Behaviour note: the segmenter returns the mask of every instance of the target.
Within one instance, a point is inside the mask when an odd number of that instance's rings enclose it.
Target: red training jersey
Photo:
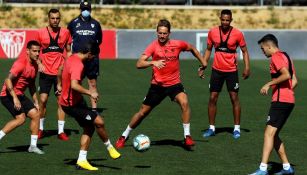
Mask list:
[[[14,63],[10,70],[10,73],[16,78],[12,81],[13,87],[13,89],[16,95],[22,95],[25,93],[24,92],[29,85],[31,85],[35,84],[35,79],[37,74],[38,68],[37,64],[35,63],[30,63],[29,58],[23,57],[19,57]],[[9,95],[7,92],[7,88],[5,83],[4,82],[0,96],[5,96]]]
[[[82,95],[78,92],[72,89],[71,86],[71,81],[73,80],[77,80],[81,85],[83,70],[84,66],[80,58],[77,54],[73,54],[65,61],[62,74],[62,92],[59,101],[60,104],[64,106],[73,106],[77,104],[81,101],[82,101]]]
[[[219,71],[226,72],[232,72],[237,71],[237,53],[216,52],[215,51],[213,63],[212,67],[217,70]],[[243,47],[246,46],[246,43],[242,32],[236,28],[232,28],[227,44],[228,48],[234,50],[236,50],[237,46]],[[216,48],[220,45],[221,41],[219,27],[214,27],[209,31],[207,40],[207,44]],[[222,40],[224,41],[226,40],[230,30],[226,33],[221,32],[222,36]]]
[[[58,52],[48,52],[46,53],[42,53],[41,55],[41,59],[42,63],[45,67],[44,73],[50,75],[57,75],[58,71],[58,69],[64,62],[65,57],[64,54],[65,52],[62,53]],[[41,44],[41,48],[42,50],[47,48],[50,44],[50,38],[49,34],[50,32],[51,37],[55,40],[58,33],[59,32],[54,32],[46,27],[45,27],[38,30],[37,41]],[[70,34],[68,30],[69,29],[63,28],[61,26],[59,36],[57,42],[58,45],[61,49],[66,50],[66,44],[70,44],[71,43],[70,38]],[[48,34],[48,31],[49,29],[49,33]]]
[[[158,68],[154,66],[152,67],[153,73],[151,83],[154,84],[160,85],[164,87],[172,86],[181,82],[180,77],[180,71],[179,56],[181,51],[185,51],[188,47],[188,43],[184,41],[178,40],[170,40],[164,45],[160,45],[158,41],[159,40],[155,40],[146,48],[143,54],[149,57],[151,56],[153,61],[161,60],[165,60],[165,67],[158,69]]]
[[[295,103],[294,90],[293,92],[292,85],[292,79],[289,79],[283,82],[278,85],[272,85],[272,102],[274,102],[278,101],[278,97],[279,95],[279,100],[280,102]],[[284,67],[288,69],[289,71],[289,63],[287,58],[280,50],[272,55],[270,63],[270,72],[271,74],[278,73],[280,69]],[[292,61],[292,66],[293,74],[296,74],[293,63]],[[278,87],[279,85],[279,89],[278,91]]]

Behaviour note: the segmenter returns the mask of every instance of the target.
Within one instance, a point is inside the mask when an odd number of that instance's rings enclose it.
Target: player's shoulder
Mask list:
[[[242,34],[242,31],[240,29],[233,27],[232,28],[232,32],[239,34]]]
[[[74,18],[68,23],[68,27],[69,26],[75,23],[79,22],[80,19],[79,16]]]
[[[91,18],[91,23],[93,23],[98,26],[101,26],[100,22],[95,19],[96,18]]]
[[[219,32],[219,26],[215,26],[211,28],[210,27],[209,32]]]

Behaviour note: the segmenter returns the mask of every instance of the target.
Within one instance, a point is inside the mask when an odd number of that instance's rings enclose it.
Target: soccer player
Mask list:
[[[157,29],[157,40],[153,41],[145,50],[136,63],[136,67],[139,69],[143,69],[151,67],[153,71],[152,76],[151,85],[147,94],[138,112],[133,115],[128,126],[116,142],[116,148],[123,148],[130,132],[138,126],[144,118],[146,118],[149,114],[165,97],[169,96],[171,100],[178,103],[182,112],[181,116],[183,124],[184,134],[184,144],[188,149],[195,144],[190,133],[190,109],[188,101],[188,98],[180,79],[179,54],[183,51],[190,51],[202,64],[204,66],[202,58],[200,54],[194,46],[184,41],[170,39],[171,25],[169,21],[165,19],[163,19],[158,22]],[[152,56],[152,60],[147,60]]]
[[[46,116],[46,107],[50,91],[53,85],[55,95],[58,99],[62,87],[57,87],[57,75],[60,69],[62,69],[63,64],[66,57],[70,55],[70,45],[69,41],[70,35],[69,31],[65,28],[59,27],[61,16],[59,9],[50,9],[48,13],[48,18],[49,26],[45,27],[38,30],[38,37],[37,39],[41,45],[42,52],[41,59],[39,64],[41,71],[39,75],[39,89],[41,105],[41,114],[39,135],[39,139],[44,136],[44,124]],[[58,108],[57,112],[58,118],[58,139],[65,141],[70,139],[64,131],[65,118],[65,114],[61,108],[61,107],[58,103]],[[67,55],[63,54],[65,49]]]
[[[0,132],[0,140],[7,134],[12,131],[16,128],[24,124],[27,116],[31,119],[30,127],[31,135],[31,142],[27,152],[32,152],[38,154],[44,154],[44,152],[37,147],[40,114],[39,113],[39,102],[36,94],[36,90],[35,79],[37,74],[38,68],[37,61],[39,56],[40,50],[40,44],[36,41],[31,40],[27,43],[27,47],[26,51],[27,55],[26,57],[21,57],[16,60],[11,68],[8,76],[5,80],[0,96],[1,103],[3,104],[12,115],[14,119],[9,121],[2,129]],[[34,103],[27,97],[23,94],[28,86],[29,91],[33,99]]]
[[[256,172],[255,172],[250,175],[268,175],[267,167],[270,154],[273,148],[275,149],[283,163],[283,169],[276,174],[281,175],[286,175],[294,174],[294,169],[290,164],[286,155],[285,146],[279,136],[281,130],[293,110],[295,101],[294,90],[297,84],[297,79],[295,69],[293,63],[287,53],[280,50],[278,46],[278,41],[276,37],[271,34],[267,34],[261,38],[258,42],[263,52],[266,57],[270,58],[270,71],[272,79],[268,82],[259,90],[262,95],[267,95],[270,88],[272,88],[272,101],[267,120],[266,127],[264,133],[264,140],[261,164]]]
[[[102,31],[100,23],[98,21],[91,17],[91,3],[86,1],[80,3],[80,8],[81,14],[77,17],[72,20],[68,25],[68,29],[70,32],[72,39],[72,52],[77,53],[83,45],[83,43],[90,42],[95,42],[99,46],[102,42]],[[99,75],[99,51],[94,59],[84,61],[85,67],[84,73],[88,80],[88,84],[91,91],[97,91],[97,79]],[[97,104],[94,99],[90,98],[91,102],[92,110],[97,112]]]
[[[62,91],[59,102],[62,106],[62,108],[65,112],[67,114],[75,118],[78,123],[83,129],[83,133],[81,137],[80,146],[81,144],[79,155],[77,162],[77,167],[88,170],[98,170],[98,168],[91,166],[87,160],[87,154],[91,141],[93,134],[95,130],[106,146],[109,153],[112,158],[116,159],[120,157],[120,155],[113,146],[108,138],[108,136],[104,126],[104,120],[100,115],[93,111],[88,108],[82,96],[82,94],[88,95],[92,98],[97,102],[98,98],[98,92],[92,90],[84,88],[81,84],[83,77],[84,66],[83,62],[90,59],[94,59],[95,56],[98,52],[98,46],[94,43],[83,43],[83,47],[80,47],[79,51],[68,58],[64,64],[63,70],[61,78]]]
[[[217,109],[217,102],[219,94],[222,89],[225,80],[227,87],[228,91],[231,101],[233,110],[234,120],[234,124],[233,137],[237,140],[240,136],[240,121],[241,109],[238,94],[239,88],[239,84],[237,62],[237,55],[236,50],[238,46],[242,49],[244,64],[243,79],[247,79],[250,74],[250,69],[249,56],[245,40],[242,32],[235,28],[230,25],[232,21],[232,14],[231,10],[226,9],[221,11],[220,17],[221,25],[213,28],[209,31],[207,41],[207,47],[204,54],[205,65],[199,69],[199,75],[204,79],[203,73],[206,68],[211,54],[213,46],[215,50],[215,52],[213,61],[211,77],[209,86],[210,92],[208,107],[209,129],[204,132],[203,136],[206,137],[215,136],[215,120]]]

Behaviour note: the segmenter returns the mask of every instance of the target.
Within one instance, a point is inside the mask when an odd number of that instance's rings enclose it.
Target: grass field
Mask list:
[[[105,147],[99,138],[95,135],[87,158],[100,169],[90,174],[126,175],[190,175],[194,174],[219,175],[244,175],[253,171],[258,167],[261,155],[263,140],[263,131],[270,102],[270,98],[259,95],[260,88],[270,77],[268,73],[268,61],[251,61],[252,74],[250,79],[244,81],[240,78],[240,97],[242,109],[242,121],[241,125],[242,135],[239,140],[233,140],[232,135],[233,120],[230,100],[224,87],[218,102],[217,127],[216,136],[208,139],[202,138],[202,133],[208,126],[207,114],[208,90],[208,84],[209,78],[201,81],[196,75],[197,61],[183,60],[181,64],[182,80],[188,94],[192,113],[191,128],[192,136],[197,141],[193,151],[188,151],[182,148],[183,131],[180,116],[180,108],[168,99],[164,100],[137,129],[132,132],[125,148],[120,150],[122,158],[118,160],[112,160],[108,155]],[[39,141],[39,145],[47,153],[43,155],[30,154],[26,152],[30,140],[29,121],[25,124],[2,139],[0,143],[0,175],[7,175],[69,175],[73,174],[78,175],[89,174],[89,172],[76,170],[74,166],[79,152],[79,140],[81,131],[78,125],[71,117],[67,117],[65,128],[70,135],[70,140],[66,142],[58,140],[56,136],[57,129],[55,97],[51,96],[48,107],[48,113],[44,128],[48,130],[49,136]],[[101,75],[99,79],[99,90],[101,95],[99,106],[105,108],[103,113],[111,140],[113,144],[126,127],[132,114],[137,111],[148,89],[151,75],[151,70],[136,70],[135,65],[135,60],[114,60],[101,61]],[[296,175],[306,175],[307,140],[306,117],[307,62],[301,61],[295,61],[299,82],[296,92],[297,103],[295,109],[281,133],[281,137],[285,142],[289,158],[296,170]],[[151,138],[152,146],[147,152],[141,153],[135,151],[131,144],[132,137],[143,132]],[[13,61],[1,60],[0,68],[1,72],[0,77],[2,82]],[[4,125],[11,117],[4,107],[0,104],[0,128]],[[274,171],[281,167],[278,157],[274,152],[270,159]]]

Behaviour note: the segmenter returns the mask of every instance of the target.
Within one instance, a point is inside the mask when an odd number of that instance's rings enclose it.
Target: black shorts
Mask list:
[[[84,74],[87,78],[91,80],[93,79],[97,79],[97,78],[99,75],[99,58],[97,57],[93,58],[95,59],[85,61],[84,64]]]
[[[226,83],[228,91],[237,92],[239,91],[239,86],[238,71],[232,72],[223,72],[213,69],[212,70],[211,77],[209,86],[210,92],[221,92],[224,82],[225,80],[226,82]]]
[[[173,102],[176,96],[177,95],[182,92],[185,92],[183,85],[180,83],[175,85],[167,87],[163,87],[158,85],[151,84],[151,85],[147,94],[143,102],[144,105],[148,105],[149,106],[154,107],[161,103],[162,100],[168,95]]]
[[[57,75],[49,75],[41,72],[39,75],[39,92],[40,94],[45,93],[49,95],[50,91],[53,85],[54,90],[54,94],[57,95]]]
[[[89,109],[87,105],[84,100],[83,102],[80,103],[76,105],[72,106],[63,106],[62,104],[62,108],[64,112],[74,118],[78,123],[81,127],[92,125],[93,125],[95,118],[96,120],[97,114],[97,113],[92,111],[90,108]]]
[[[16,116],[21,114],[24,113],[27,115],[29,111],[36,107],[34,106],[32,101],[24,95],[21,95],[17,96],[21,104],[21,108],[18,112],[14,107],[14,104],[12,96],[8,95],[8,96],[0,96],[1,102],[6,109],[11,113],[13,117],[17,117]]]
[[[276,102],[272,102],[271,105],[268,116],[267,121],[267,125],[270,125],[279,129],[280,130],[286,122],[292,111],[294,107],[294,104],[292,103]]]

